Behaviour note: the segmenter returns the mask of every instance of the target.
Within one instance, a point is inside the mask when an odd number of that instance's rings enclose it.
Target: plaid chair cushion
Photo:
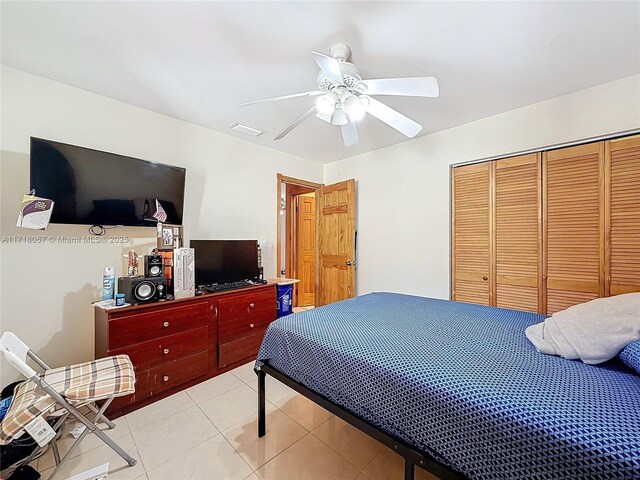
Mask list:
[[[131,394],[135,392],[135,374],[133,366],[127,355],[117,355],[70,366],[47,370],[41,376],[50,386],[70,403],[76,405],[103,399]],[[26,425],[39,415],[56,409],[57,402],[33,381],[26,381],[17,388],[9,409],[0,426],[0,446],[8,443],[23,430]]]

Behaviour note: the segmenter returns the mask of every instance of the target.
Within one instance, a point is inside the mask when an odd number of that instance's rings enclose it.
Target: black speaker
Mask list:
[[[136,277],[120,277],[118,280],[118,293],[124,293],[126,302],[132,304],[147,303],[166,299],[167,291],[167,281],[166,277],[156,277],[146,278],[141,275]]]
[[[144,255],[144,276],[148,278],[153,277],[159,277],[163,276],[163,263],[161,255]]]

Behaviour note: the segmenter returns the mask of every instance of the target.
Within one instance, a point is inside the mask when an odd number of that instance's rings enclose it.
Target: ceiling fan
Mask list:
[[[434,77],[395,78],[363,80],[357,67],[348,61],[351,55],[351,49],[346,44],[336,44],[329,50],[330,56],[315,52],[311,52],[320,69],[317,79],[318,90],[246,102],[240,106],[307,96],[318,96],[315,104],[297,118],[277,135],[273,140],[278,140],[284,137],[307,118],[313,115],[333,125],[340,126],[345,146],[355,145],[358,141],[356,122],[361,119],[368,113],[410,138],[416,136],[422,128],[420,124],[374,98],[377,95],[391,95],[425,97],[436,97],[440,94],[437,81]]]

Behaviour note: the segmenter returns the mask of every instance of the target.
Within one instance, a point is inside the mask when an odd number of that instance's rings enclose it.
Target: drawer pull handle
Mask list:
[[[163,351],[164,355],[170,354],[169,353],[169,349],[167,348],[166,347]]]
[[[168,323],[170,322],[166,321],[163,323],[163,327],[166,328],[168,328],[170,324]]]
[[[250,328],[254,328],[255,325],[252,323],[250,324]]]
[[[168,375],[164,375],[166,376],[163,376],[163,381],[166,382],[169,380],[169,376]]]

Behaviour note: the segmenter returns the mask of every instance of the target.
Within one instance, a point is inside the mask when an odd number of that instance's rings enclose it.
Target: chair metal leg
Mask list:
[[[64,464],[70,457],[73,450],[80,444],[87,434],[93,433],[112,449],[132,467],[138,462],[134,458],[130,456],[116,443],[99,428],[97,427],[96,422],[102,417],[103,413],[111,403],[114,397],[107,399],[100,409],[96,413],[93,423],[81,414],[72,405],[66,404],[72,408],[71,413],[73,415],[85,425],[85,429],[75,441],[62,459],[58,462],[56,467],[49,477],[49,480],[53,478]]]
[[[263,437],[266,433],[266,413],[265,390],[265,379],[266,375],[264,371],[260,370],[257,372],[258,378],[258,437]]]
[[[58,465],[61,463],[61,459],[59,451],[57,444],[55,440],[53,440],[51,444],[52,451],[54,458],[55,464]]]
[[[113,429],[117,426],[103,414],[101,414],[99,419],[95,423],[100,422],[105,423],[108,427],[109,429]],[[92,403],[90,403],[85,406],[95,413],[98,413],[98,408]]]
[[[78,440],[81,440],[84,436],[90,432],[95,434],[99,438],[113,450],[131,466],[133,466],[138,462],[134,458],[127,454],[124,450],[93,423],[89,420],[49,385],[36,375],[31,379],[42,387],[46,392],[72,415],[84,425],[86,429],[72,446],[60,463],[52,473],[49,478],[51,480],[69,456],[69,453],[79,444]],[[114,398],[114,396],[105,401],[102,407],[98,412],[96,416],[96,420],[101,416]]]

